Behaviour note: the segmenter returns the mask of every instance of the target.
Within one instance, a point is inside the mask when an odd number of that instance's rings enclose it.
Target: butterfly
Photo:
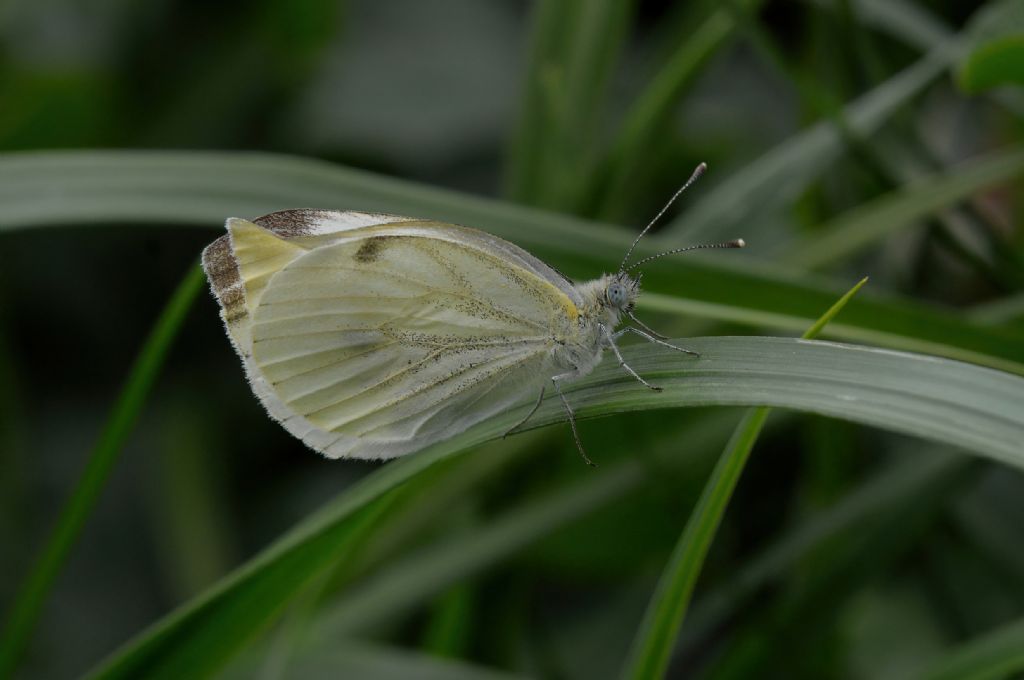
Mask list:
[[[228,218],[225,234],[203,250],[202,262],[231,341],[242,360],[252,390],[273,418],[313,449],[330,458],[391,459],[448,438],[537,394],[533,408],[509,433],[523,426],[535,412],[550,387],[562,402],[580,455],[591,465],[580,440],[575,415],[561,386],[590,373],[609,349],[626,372],[649,389],[658,390],[625,363],[616,341],[631,332],[649,341],[690,355],[695,353],[671,344],[636,318],[633,309],[641,287],[630,271],[657,257],[698,248],[743,247],[743,240],[675,249],[627,264],[636,244],[679,195],[705,171],[703,163],[632,243],[617,272],[578,285],[518,246],[482,231],[440,222],[386,214],[305,209],[276,212],[253,220]],[[623,316],[633,324],[617,329]]]

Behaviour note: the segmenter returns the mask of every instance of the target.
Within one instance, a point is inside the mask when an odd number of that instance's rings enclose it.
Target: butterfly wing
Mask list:
[[[271,414],[295,435],[329,457],[389,458],[428,446],[512,405],[553,372],[553,334],[562,325],[576,321],[577,301],[573,285],[528,253],[491,235],[451,225],[400,218],[369,224],[392,216],[301,211],[260,218],[271,228],[239,220],[228,221],[231,251],[236,261],[238,300],[219,294],[229,331],[246,364],[253,388]]]
[[[213,292],[221,307],[221,316],[235,349],[244,359],[250,352],[249,325],[263,288],[270,277],[291,260],[321,244],[328,243],[343,232],[383,224],[395,224],[412,220],[400,216],[372,213],[307,210],[291,210],[268,214],[251,222],[238,218],[229,218],[226,224],[227,234],[217,239],[203,251],[202,262]]]

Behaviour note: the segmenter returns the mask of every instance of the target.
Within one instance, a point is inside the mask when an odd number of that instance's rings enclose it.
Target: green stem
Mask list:
[[[685,617],[695,584],[707,553],[726,508],[751,451],[771,409],[767,407],[757,407],[747,411],[737,427],[712,473],[673,553],[652,600],[643,624],[638,632],[631,659],[623,676],[634,680],[661,678],[665,675],[679,630]]]
[[[675,641],[686,615],[695,585],[710,546],[753,447],[771,410],[767,407],[757,407],[747,411],[736,428],[709,478],[662,575],[637,634],[622,677],[634,680],[646,680],[663,677],[668,667]],[[825,312],[803,335],[804,340],[817,336],[866,282],[865,277]]]
[[[0,677],[7,677],[12,674],[40,615],[44,603],[103,487],[127,437],[131,432],[147,396],[166,358],[168,351],[204,281],[202,269],[195,265],[186,275],[165,307],[137,357],[76,487],[59,516],[55,527],[36,564],[15,598],[0,644]]]

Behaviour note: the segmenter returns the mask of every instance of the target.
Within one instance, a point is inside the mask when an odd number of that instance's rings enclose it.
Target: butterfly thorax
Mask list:
[[[580,376],[589,373],[600,360],[606,341],[604,328],[609,332],[613,331],[619,323],[621,315],[631,309],[639,292],[637,282],[623,274],[608,275],[577,285],[581,302],[578,307],[578,317],[560,338],[555,353],[560,362],[568,369],[575,369]]]

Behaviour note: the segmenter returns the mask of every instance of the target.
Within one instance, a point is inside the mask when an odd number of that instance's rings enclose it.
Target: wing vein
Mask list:
[[[445,376],[443,379],[426,384],[387,402],[329,428],[329,431],[337,432],[338,436],[327,445],[328,449],[343,437],[348,436],[362,437],[366,433],[386,426],[391,423],[384,423],[359,432],[354,435],[348,432],[338,432],[338,428],[351,425],[404,402],[428,390],[455,379],[472,369],[479,368],[482,364],[465,365],[461,370]],[[522,357],[513,363],[504,366],[500,366],[492,373],[483,377],[493,379],[496,375],[512,370],[541,353],[533,352]],[[479,380],[467,384],[449,394],[448,398],[472,388],[479,384]],[[508,357],[495,357],[490,363],[495,363],[499,360]],[[408,416],[420,413],[428,409],[424,408]],[[431,404],[436,406],[436,401]]]
[[[480,297],[465,294],[458,291],[436,287],[400,273],[377,270],[371,270],[372,275],[384,276],[416,285],[427,291],[439,294],[452,296],[471,301],[488,307],[495,312],[517,321],[531,325],[541,330],[547,330],[543,325],[532,320],[515,315],[511,311],[498,306],[493,301]],[[321,269],[350,272],[357,274],[366,274],[367,270],[337,265],[310,265],[302,264],[301,269]],[[347,296],[337,296],[343,299]],[[403,299],[401,296],[394,299]]]

